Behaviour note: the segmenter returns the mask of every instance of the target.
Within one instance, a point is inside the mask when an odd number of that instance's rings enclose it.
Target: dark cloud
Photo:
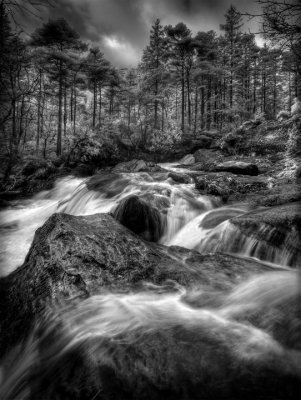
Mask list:
[[[140,60],[143,48],[147,45],[151,24],[156,18],[160,18],[163,25],[168,24],[175,24],[182,21],[195,33],[198,31],[219,30],[220,24],[224,22],[224,15],[232,3],[238,10],[243,12],[247,11],[255,13],[258,11],[258,5],[255,0],[136,0],[55,0],[55,5],[41,11],[43,20],[52,19],[63,17],[76,29],[83,39],[98,44],[109,60],[116,65],[123,66],[136,65]],[[32,31],[38,22],[32,18],[27,18],[28,30]],[[258,30],[254,24],[245,26],[246,31],[250,28]]]

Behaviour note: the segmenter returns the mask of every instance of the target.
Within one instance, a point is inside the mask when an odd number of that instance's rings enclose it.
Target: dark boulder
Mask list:
[[[106,198],[111,198],[122,192],[128,185],[130,181],[129,179],[122,176],[122,174],[106,172],[103,172],[98,174],[94,175],[86,181],[87,188],[94,191],[101,192]]]
[[[194,154],[196,164],[197,163],[202,163],[208,168],[207,170],[212,166],[216,164],[216,162],[220,161],[221,159],[221,155],[220,153],[213,150],[205,149],[198,149]]]
[[[117,173],[126,172],[124,173],[131,172],[160,172],[165,170],[159,166],[151,161],[140,160],[134,159],[134,160],[123,162],[118,164],[113,168],[112,172]]]
[[[170,172],[168,175],[168,177],[172,178],[175,182],[182,184],[182,183],[185,184],[191,183],[191,177],[189,175],[175,172]]]
[[[267,189],[268,184],[267,180],[263,177],[240,176],[225,172],[215,173],[217,172],[213,172],[194,176],[195,184],[195,188],[209,195],[218,196],[222,197],[225,202],[230,197],[234,199],[240,199],[245,198],[248,194],[261,192]]]
[[[80,217],[55,213],[36,233],[33,243],[23,265],[7,277],[0,279],[0,355],[8,351],[12,345],[20,343],[39,321],[38,328],[23,346],[24,352],[18,359],[15,352],[4,364],[12,372],[4,376],[5,393],[0,391],[1,398],[24,398],[47,399],[92,398],[99,400],[110,399],[180,399],[213,398],[219,399],[264,398],[269,400],[296,399],[300,393],[301,372],[298,361],[298,352],[287,350],[284,346],[295,348],[295,342],[287,342],[287,330],[293,338],[298,328],[287,324],[287,315],[281,311],[281,301],[268,301],[262,316],[259,295],[250,312],[241,313],[243,303],[239,296],[245,292],[229,292],[239,283],[256,274],[279,271],[268,264],[224,254],[204,255],[178,247],[167,247],[144,241],[114,220],[110,215],[102,214]],[[281,271],[289,285],[297,277],[290,271]],[[269,277],[262,275],[263,281],[257,282],[256,291],[262,295],[262,285]],[[276,288],[271,295],[276,296],[282,283],[273,274]],[[296,298],[288,292],[285,301],[290,306]],[[179,284],[188,291],[178,292]],[[297,324],[297,314],[292,314]]]
[[[301,262],[301,202],[294,202],[290,204],[281,205],[265,209],[255,210],[237,217],[231,219],[231,224],[235,231],[236,241],[233,235],[231,239],[232,247],[241,247],[241,243],[248,238],[254,241],[253,249],[250,254],[264,260],[271,260],[275,262],[293,266],[299,266]]]
[[[163,285],[173,281],[185,287],[189,287],[202,284],[216,290],[228,290],[243,279],[253,274],[272,270],[271,266],[265,266],[252,260],[247,260],[224,254],[204,255],[177,247],[169,248],[143,240],[118,223],[112,216],[105,214],[78,217],[65,214],[54,214],[36,233],[31,247],[22,266],[6,277],[0,279],[0,356],[28,334],[35,321],[41,317],[45,310],[63,302],[82,298],[105,291],[126,291],[141,287],[142,282],[150,282],[156,285]]]
[[[193,155],[192,154],[188,154],[182,158],[179,162],[180,165],[193,165],[195,163],[195,159]]]
[[[300,187],[298,183],[290,183],[284,182],[279,179],[273,182],[273,186],[267,190],[251,199],[250,204],[252,208],[256,208],[264,206],[265,207],[270,207],[301,201],[301,194]]]
[[[157,242],[163,234],[163,221],[160,212],[155,208],[151,206],[143,200],[142,200],[137,196],[129,196],[121,201],[113,213],[114,218],[123,225],[146,240]]]
[[[257,176],[259,172],[258,168],[255,164],[247,163],[239,161],[228,161],[215,165],[214,170],[217,171],[230,172],[236,174],[248,175],[253,176]]]
[[[212,229],[216,226],[225,221],[242,214],[244,213],[244,211],[236,208],[218,208],[214,210],[213,210],[203,218],[199,226],[205,229]]]

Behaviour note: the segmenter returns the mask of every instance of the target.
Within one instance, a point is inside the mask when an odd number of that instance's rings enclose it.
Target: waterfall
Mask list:
[[[146,173],[118,174],[101,173],[87,179],[68,177],[58,180],[53,189],[34,196],[30,199],[11,202],[9,207],[0,211],[0,229],[2,234],[0,253],[0,275],[5,276],[22,264],[37,229],[54,213],[61,212],[78,216],[100,213],[114,213],[122,202],[131,195],[156,208],[164,223],[164,230],[157,246],[172,258],[174,249],[161,246],[181,246],[204,254],[222,252],[265,261],[272,272],[254,274],[242,282],[238,281],[227,289],[214,289],[207,283],[183,287],[173,282],[160,286],[145,282],[138,291],[125,293],[103,292],[80,301],[76,301],[47,310],[41,315],[24,343],[17,344],[0,362],[0,397],[4,400],[51,399],[58,398],[160,398],[167,393],[173,398],[229,398],[237,400],[245,398],[290,399],[299,398],[301,383],[301,352],[300,273],[295,268],[300,260],[298,237],[294,231],[285,234],[282,243],[275,246],[273,237],[278,237],[275,228],[264,224],[253,234],[245,235],[234,221],[250,211],[246,204],[224,205],[196,191],[192,184],[177,184],[164,173],[150,175]],[[174,259],[181,260],[184,268],[190,269],[188,252],[180,253]],[[208,275],[208,283],[219,272],[214,269]]]

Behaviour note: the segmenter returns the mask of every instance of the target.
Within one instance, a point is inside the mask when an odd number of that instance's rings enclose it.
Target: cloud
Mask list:
[[[224,16],[231,3],[241,11],[257,12],[258,6],[255,0],[137,0],[51,0],[56,1],[55,6],[41,12],[44,20],[64,17],[72,27],[76,29],[83,39],[99,46],[109,60],[117,66],[135,66],[141,58],[143,48],[148,44],[149,32],[152,24],[156,18],[160,18],[163,25],[174,24],[183,21],[195,33],[199,31],[218,30],[220,25],[224,20]],[[245,26],[247,30],[251,28],[257,30],[253,23]],[[31,17],[31,31],[35,28]]]

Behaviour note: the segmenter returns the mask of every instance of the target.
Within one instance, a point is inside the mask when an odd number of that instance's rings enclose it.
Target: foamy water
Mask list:
[[[263,253],[260,242],[243,236],[231,223],[231,219],[248,211],[246,207],[238,205],[216,207],[209,197],[200,195],[191,184],[176,184],[165,174],[153,176],[145,173],[111,175],[104,174],[87,179],[68,177],[58,180],[54,188],[39,194],[29,200],[12,202],[8,209],[1,211],[0,275],[6,275],[22,264],[34,237],[34,232],[55,212],[83,215],[111,212],[128,195],[137,195],[155,205],[166,215],[166,228],[159,242],[168,246],[176,245],[206,253],[221,251],[259,258],[264,254],[264,259],[270,262],[272,272],[254,276],[234,287],[230,292],[214,291],[200,285],[186,288],[175,285],[173,289],[145,283],[145,287],[137,293],[110,293],[93,296],[76,304],[62,307],[40,317],[26,341],[17,345],[0,363],[0,398],[4,400],[44,399],[45,389],[50,393],[47,399],[58,398],[61,385],[68,388],[68,398],[78,397],[77,387],[85,385],[85,379],[91,375],[94,380],[88,381],[93,394],[87,398],[101,399],[106,386],[118,376],[123,386],[134,393],[140,385],[148,385],[158,391],[173,390],[179,380],[178,371],[184,368],[188,375],[182,385],[192,385],[196,380],[205,393],[213,393],[215,398],[231,389],[239,377],[245,379],[247,389],[266,371],[273,377],[289,377],[301,383],[301,349],[300,272],[286,267],[289,263],[293,238],[288,237],[282,249],[269,249]],[[78,378],[78,358],[88,373]],[[103,378],[103,371],[109,370],[113,375]],[[69,382],[74,371],[76,379]],[[172,164],[163,166],[175,169]],[[54,394],[49,390],[53,386]]]

